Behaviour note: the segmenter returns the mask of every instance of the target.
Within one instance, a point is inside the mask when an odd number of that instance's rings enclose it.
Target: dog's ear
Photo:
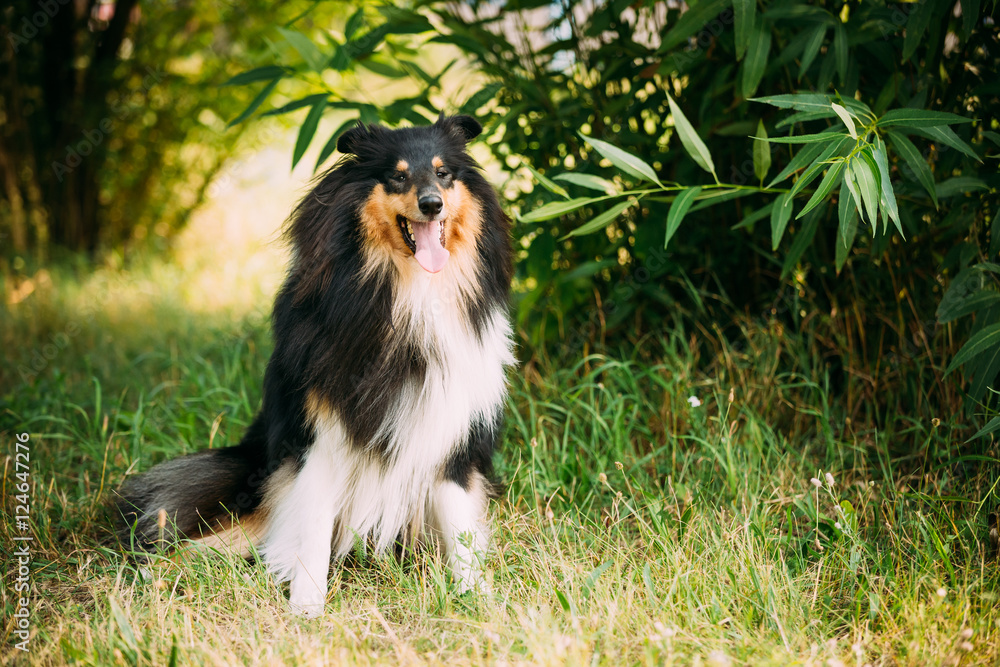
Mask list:
[[[343,133],[337,140],[337,150],[342,153],[358,155],[362,146],[372,141],[382,128],[377,125],[366,125],[360,122],[356,126]]]
[[[442,127],[461,136],[466,143],[480,135],[483,129],[481,124],[472,116],[466,115],[445,116],[442,112],[435,125]]]

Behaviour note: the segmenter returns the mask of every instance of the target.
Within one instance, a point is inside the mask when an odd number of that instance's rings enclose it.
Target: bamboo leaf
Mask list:
[[[616,194],[620,191],[613,182],[595,175],[576,172],[569,172],[555,175],[552,180],[564,181],[570,183],[589,189],[603,192],[607,194]]]
[[[578,209],[586,205],[607,199],[607,197],[600,197],[596,198],[576,198],[564,201],[551,202],[544,205],[531,211],[525,215],[519,216],[519,220],[523,222],[538,222],[555,218]]]
[[[738,223],[731,227],[733,230],[745,228],[750,226],[762,219],[769,216],[774,209],[778,199],[780,198],[780,196],[774,201],[746,216]]]
[[[310,144],[318,126],[319,122],[326,107],[326,99],[322,99],[313,105],[301,127],[295,145],[293,154],[292,169],[296,166]]]
[[[833,110],[846,126],[851,137],[856,140],[858,137],[854,121],[850,113],[842,106],[836,103],[831,104]]]
[[[280,79],[287,71],[284,67],[271,65],[257,68],[237,74],[221,85],[226,86],[243,85],[268,80]]]
[[[993,417],[993,418],[971,437],[965,442],[971,442],[971,441],[992,433],[1000,429],[1000,416]]]
[[[751,29],[750,40],[746,56],[743,63],[742,80],[742,90],[744,98],[750,98],[756,91],[766,69],[772,38],[770,27],[762,20],[758,19]]]
[[[838,217],[839,221],[835,256],[836,271],[839,274],[843,267],[856,238],[857,228],[857,209],[853,201],[847,182],[847,177],[841,183],[838,201]],[[845,173],[845,177],[849,175]]]
[[[884,211],[894,223],[901,237],[906,238],[902,228],[895,196],[891,183],[888,162],[885,145],[880,138],[876,136],[875,148],[873,152],[873,158],[878,170],[881,189],[881,198],[884,203]]]
[[[260,115],[265,116],[273,116],[280,115],[302,108],[313,105],[320,100],[329,98],[329,93],[320,93],[311,95],[305,97],[288,103],[276,109],[269,110]]]
[[[983,180],[969,176],[960,176],[948,179],[936,185],[935,189],[937,197],[941,199],[959,194],[964,194],[976,190],[987,189],[988,191],[989,187]]]
[[[704,28],[707,23],[717,16],[730,5],[731,0],[702,0],[696,4],[690,5],[688,10],[682,14],[676,23],[664,37],[657,52],[664,53],[672,50],[686,41],[692,36]]]
[[[949,374],[959,366],[967,362],[979,354],[984,352],[995,346],[1000,345],[1000,323],[987,326],[972,336],[962,347],[952,360],[945,372],[945,376]]]
[[[487,84],[481,89],[472,95],[462,106],[460,112],[469,115],[473,114],[484,105],[495,97],[502,88],[504,84],[497,82],[493,82]]]
[[[684,190],[680,193],[669,210],[666,225],[666,230],[664,244],[664,248],[666,248],[670,240],[677,230],[684,217],[687,213],[696,198],[701,191],[701,187],[693,187]]]
[[[831,191],[835,187],[840,183],[841,173],[845,166],[846,161],[841,160],[829,166],[829,167],[822,181],[806,205],[796,217],[797,220],[817,206],[824,202]]]
[[[858,215],[863,217],[863,202],[859,186],[856,181],[854,175],[854,170],[850,163],[844,171],[844,184],[846,184],[851,195],[851,201],[855,204]],[[876,230],[873,227],[873,237]],[[855,161],[852,158],[851,162]]]
[[[930,127],[962,123],[971,123],[972,119],[953,113],[911,108],[901,108],[887,111],[877,122],[878,127],[904,126],[909,127]]]
[[[980,289],[964,299],[956,300],[946,306],[943,299],[937,313],[938,322],[943,323],[950,322],[958,318],[998,304],[1000,300],[1000,292],[989,289]]]
[[[869,218],[870,223],[875,227],[877,223],[879,192],[874,174],[866,161],[858,157],[850,160],[851,172]]]
[[[848,45],[846,29],[841,21],[837,20],[834,25],[834,40],[832,49],[836,64],[838,76],[842,85],[846,84],[850,51]]]
[[[773,187],[778,183],[784,180],[790,175],[812,163],[826,148],[823,144],[815,143],[806,146],[799,150],[785,168],[771,182],[767,187]]]
[[[807,168],[797,179],[789,192],[790,196],[793,197],[797,194],[813,181],[817,177],[821,174],[827,164],[821,159],[817,159],[814,163]]]
[[[708,149],[693,127],[669,93],[667,98],[674,121],[674,125],[685,149],[695,162],[704,170],[715,175],[715,167]]]
[[[563,188],[539,172],[529,164],[525,162],[521,164],[527,168],[541,185],[551,192],[566,199],[570,199],[568,192]]]
[[[755,175],[762,184],[771,165],[771,157],[770,146],[767,140],[768,136],[762,120],[759,120],[755,139],[759,139],[753,145],[753,162]]]
[[[793,198],[790,192],[785,192],[777,198],[771,211],[771,226],[772,250],[777,250],[792,213],[793,209]]]
[[[932,127],[906,128],[911,132],[928,138],[934,141],[947,145],[980,162],[981,160],[968,144],[965,143],[950,127],[944,126],[936,126]]]
[[[798,111],[829,111],[832,103],[838,101],[846,108],[859,117],[871,114],[871,109],[863,103],[852,98],[835,99],[828,95],[809,93],[792,93],[751,99],[750,101],[764,103],[783,109],[794,109]]]
[[[357,31],[364,24],[364,9],[360,8],[352,14],[346,23],[344,33],[345,41],[350,41]]]
[[[279,79],[274,79],[258,93],[245,110],[236,118],[228,123],[227,128],[239,124],[253,114],[256,110],[271,93],[278,83]]]
[[[327,58],[307,36],[297,31],[280,27],[276,29],[299,54],[310,68],[318,73],[324,69]]]
[[[575,236],[589,234],[604,228],[611,222],[620,216],[626,210],[636,203],[636,199],[630,199],[626,201],[618,203],[589,221],[564,236],[563,239]]]
[[[818,54],[824,40],[828,26],[824,23],[820,22],[813,28],[805,45],[801,59],[797,78],[801,81]]]
[[[392,79],[398,79],[408,77],[408,73],[389,64],[381,62],[373,57],[358,60],[358,65],[378,75]]]
[[[881,175],[874,158],[871,145],[868,145],[857,154],[865,163],[868,168],[867,172],[872,176],[874,189],[873,193],[875,202],[878,207],[876,214],[881,207],[882,194]],[[885,231],[888,229],[888,219],[883,208],[882,208],[882,217]]]
[[[588,144],[620,170],[642,181],[651,181],[662,185],[652,167],[641,159],[611,144],[580,133],[581,138]]]
[[[735,34],[736,56],[737,60],[743,59],[750,41],[752,30],[756,20],[756,0],[734,0],[733,3],[735,27]]]
[[[779,121],[775,126],[776,129],[786,127],[797,123],[801,123],[833,117],[837,115],[831,110],[823,111],[797,112]]]
[[[902,61],[904,62],[910,59],[915,52],[921,41],[924,33],[929,26],[936,3],[929,1],[917,3],[907,20],[902,55]]]
[[[976,24],[976,22],[982,20],[980,16],[981,0],[960,0],[962,10],[963,22],[963,30],[966,36],[970,35]]]
[[[837,132],[826,132],[822,133],[805,135],[799,135],[784,137],[772,137],[767,140],[774,143],[797,144],[822,143],[835,141],[848,136]]]
[[[938,202],[933,175],[925,159],[909,139],[900,134],[891,131],[887,133],[890,140],[897,153],[901,156],[910,170],[919,182],[929,194],[937,209]]]

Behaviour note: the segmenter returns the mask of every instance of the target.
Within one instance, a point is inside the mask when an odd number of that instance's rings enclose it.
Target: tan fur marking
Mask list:
[[[312,427],[330,416],[330,410],[325,406],[325,402],[320,398],[315,390],[312,390],[307,393],[305,404],[305,410],[306,420]]]
[[[481,233],[482,211],[481,207],[462,182],[456,181],[451,188],[442,191],[442,196],[448,215],[448,223],[445,230],[447,248],[451,254],[450,261],[456,261],[470,277],[475,276],[478,265],[477,241]]]
[[[434,169],[438,169],[444,166],[443,160],[440,157],[436,156],[432,160],[432,165]]]
[[[259,510],[251,514],[234,521],[230,518],[217,520],[215,528],[199,537],[188,540],[193,543],[192,547],[202,549],[215,549],[236,554],[244,558],[250,557],[250,545],[259,545],[266,534],[267,523],[266,512]],[[173,557],[175,559],[183,557],[185,549],[182,545]]]
[[[404,160],[400,160],[397,162],[396,169],[398,171],[403,172],[407,171],[409,167],[408,163]]]
[[[378,183],[373,189],[362,209],[361,220],[365,239],[369,245],[366,249],[370,254],[374,251],[384,254],[406,257],[412,254],[404,242],[396,221],[397,215],[412,218],[419,217],[419,211],[415,189],[400,195],[387,193],[382,185]]]
[[[405,243],[396,223],[396,215],[418,220],[423,217],[419,211],[415,188],[401,195],[387,194],[382,184],[377,184],[362,207],[361,216],[366,256],[366,271],[372,275],[390,264],[396,268],[399,291],[405,291],[407,283],[424,272],[413,259],[413,253]],[[476,247],[482,224],[482,208],[462,182],[456,181],[450,189],[440,189],[446,213],[444,230],[445,247],[451,255],[445,268],[435,280],[453,282],[456,296],[460,291],[471,295],[477,290],[478,255]]]
[[[170,558],[176,562],[181,559],[191,550],[215,549],[234,553],[244,558],[249,558],[251,554],[251,547],[260,545],[269,528],[271,514],[278,500],[290,489],[296,475],[291,467],[283,465],[268,478],[262,491],[263,499],[258,509],[247,515],[235,518],[227,517],[217,519],[213,527],[204,527],[202,535],[188,540],[189,548],[180,547]]]

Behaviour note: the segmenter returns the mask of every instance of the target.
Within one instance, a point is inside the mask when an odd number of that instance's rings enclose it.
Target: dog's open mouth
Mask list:
[[[410,220],[401,215],[397,215],[397,224],[401,232],[404,242],[413,253],[415,258],[422,268],[431,273],[437,273],[445,266],[450,254],[444,246],[445,240],[444,221],[421,222]]]

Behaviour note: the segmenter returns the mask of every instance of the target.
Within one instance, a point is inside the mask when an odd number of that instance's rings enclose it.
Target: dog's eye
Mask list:
[[[444,170],[438,170],[436,174],[438,178],[444,179],[450,176],[449,172],[448,172]]]
[[[402,183],[407,180],[407,174],[399,172],[392,176],[392,179],[397,182]]]

